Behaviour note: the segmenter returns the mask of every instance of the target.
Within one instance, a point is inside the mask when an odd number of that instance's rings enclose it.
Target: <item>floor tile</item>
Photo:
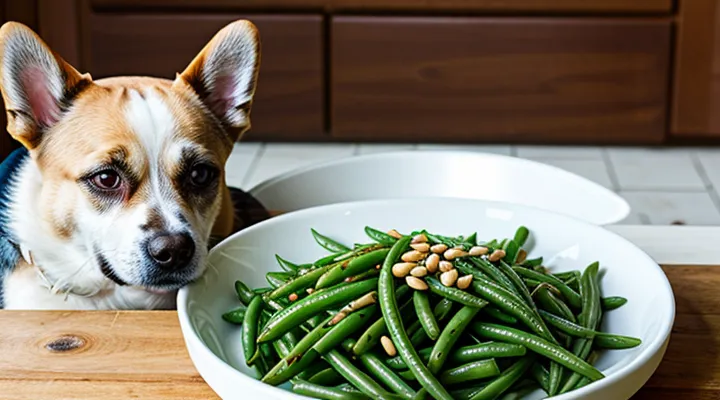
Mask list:
[[[600,160],[602,157],[602,151],[600,147],[582,146],[517,146],[517,156],[523,158],[539,158],[562,159],[593,159]]]
[[[386,152],[407,151],[416,149],[417,146],[414,144],[382,144],[368,143],[358,144],[358,149],[357,154],[361,155],[366,154],[382,153]]]
[[[695,192],[689,193],[673,192],[628,191],[624,191],[619,194],[627,200],[631,207],[631,216],[621,224],[642,222],[657,225],[667,225],[680,220],[687,225],[720,225],[720,213],[715,206],[708,192]]]
[[[245,189],[244,181],[252,165],[261,149],[262,145],[261,143],[249,142],[240,142],[235,144],[232,152],[225,166],[226,182],[227,185],[238,188]]]
[[[418,144],[417,149],[419,150],[442,151],[472,151],[490,153],[504,155],[511,155],[511,145],[475,145],[467,144],[469,145],[455,144]]]
[[[340,158],[353,156],[355,147],[353,144],[280,144],[272,143],[267,144],[257,164],[246,178],[246,186],[250,188],[261,182],[277,175],[313,164]]]
[[[583,177],[601,185],[607,188],[612,188],[612,183],[605,163],[602,159],[594,160],[555,159],[543,158],[528,158],[534,161],[554,166],[565,170]]]
[[[621,190],[705,190],[705,185],[694,165],[691,152],[686,150],[664,150],[629,148],[614,148],[608,150],[609,159],[617,176],[618,182]]]

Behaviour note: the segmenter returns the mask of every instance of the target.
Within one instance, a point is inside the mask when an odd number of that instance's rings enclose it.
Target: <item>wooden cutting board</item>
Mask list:
[[[57,311],[0,311],[0,396],[3,400],[52,399],[214,399],[218,398],[197,373],[186,351],[176,313],[167,311],[130,311],[116,312],[94,311],[65,312]],[[666,399],[699,400],[720,399],[720,266],[665,266],[676,296],[677,314],[669,347],[660,368],[633,399],[662,400]]]

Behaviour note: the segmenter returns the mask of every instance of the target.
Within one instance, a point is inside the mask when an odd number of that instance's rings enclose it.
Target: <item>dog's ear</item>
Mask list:
[[[83,75],[50,50],[46,44],[29,28],[17,22],[7,22],[0,29],[0,86],[7,114],[8,124],[7,129],[11,135],[29,149],[35,148],[41,140],[41,132],[57,123],[67,102],[81,89],[91,82],[90,75]]]
[[[184,71],[177,76],[174,85],[189,85],[198,95],[203,102],[222,123],[233,141],[237,140],[240,134],[250,128],[250,112],[256,84],[260,60],[260,47],[258,31],[250,21],[240,20],[228,25],[219,31],[200,52]]]

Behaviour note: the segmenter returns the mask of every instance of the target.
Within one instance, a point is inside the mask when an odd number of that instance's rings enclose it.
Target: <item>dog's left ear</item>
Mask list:
[[[11,135],[29,149],[36,148],[41,139],[42,132],[51,127],[61,119],[64,106],[81,90],[92,84],[89,74],[82,75],[74,68],[53,52],[49,48],[33,31],[24,25],[14,22],[7,22],[0,29],[0,86],[7,114],[8,124],[7,129]]]
[[[250,113],[255,90],[260,60],[260,47],[258,31],[250,21],[240,20],[228,25],[219,31],[202,50],[182,73],[177,76],[174,85],[189,85],[198,95],[203,102],[224,125],[232,141],[237,140],[240,135],[250,128]]]

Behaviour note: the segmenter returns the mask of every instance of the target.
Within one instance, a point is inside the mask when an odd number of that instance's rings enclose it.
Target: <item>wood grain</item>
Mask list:
[[[324,133],[323,34],[322,17],[318,15],[255,15],[225,14],[199,15],[147,14],[98,14],[90,13],[85,38],[88,45],[83,51],[86,62],[84,66],[95,78],[122,75],[143,75],[174,78],[176,72],[182,71],[215,33],[226,24],[234,20],[248,18],[258,26],[262,43],[262,60],[257,90],[252,112],[252,129],[244,139],[272,140],[322,137]]]
[[[332,20],[331,108],[333,135],[352,140],[383,141],[387,140],[453,142],[657,143],[662,141],[665,134],[667,85],[669,74],[670,19],[513,18],[375,17],[337,17]]]
[[[674,71],[671,128],[672,135],[680,137],[720,137],[720,115],[717,111],[720,106],[720,3],[715,0],[684,0],[679,2],[679,14],[677,20],[677,31],[675,43]]]
[[[245,0],[241,1],[233,0],[92,0],[92,4],[99,9],[108,8],[166,8],[179,9],[188,8],[192,9],[205,8],[258,9],[322,10],[327,12],[364,10],[369,11],[472,11],[495,12],[569,12],[588,13],[597,12],[608,13],[615,12],[630,13],[653,12],[670,12],[672,8],[672,0],[507,0],[500,1],[496,0],[301,0]]]
[[[217,398],[196,372],[187,354],[175,312],[161,311],[100,312],[0,311],[0,351],[0,391],[3,399],[76,399],[111,398],[172,399],[206,399]],[[720,291],[720,266],[664,266],[676,296],[676,320],[667,352],[661,365],[649,381],[633,398],[644,400],[707,400],[720,398]],[[75,336],[85,340],[85,345],[66,354],[47,351],[46,344],[64,336]]]

